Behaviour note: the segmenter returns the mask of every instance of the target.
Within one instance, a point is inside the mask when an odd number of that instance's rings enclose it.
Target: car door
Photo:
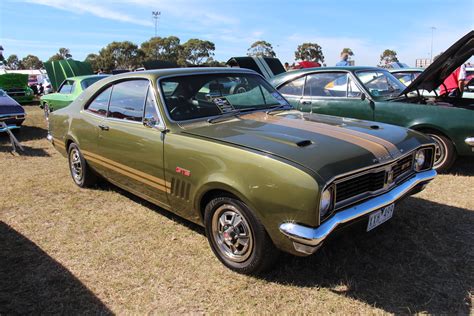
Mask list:
[[[369,120],[373,120],[374,116],[374,110],[371,102],[363,97],[361,91],[349,72],[318,72],[307,75],[302,98],[300,102],[300,106],[303,111],[323,114]]]
[[[168,208],[167,192],[170,184],[164,180],[163,161],[164,157],[163,153],[164,141],[163,135],[157,128],[153,128],[149,123],[152,116],[156,122],[161,122],[157,111],[154,92],[147,79],[131,79],[114,84],[110,99],[107,116],[100,125],[99,139],[95,159],[99,160],[107,169],[106,176],[110,181],[125,187],[133,193],[151,200],[162,207]]]
[[[75,80],[65,80],[61,85],[55,97],[50,103],[50,109],[51,107],[55,110],[62,108],[68,105],[72,102],[72,95],[76,89],[80,89],[78,88]]]

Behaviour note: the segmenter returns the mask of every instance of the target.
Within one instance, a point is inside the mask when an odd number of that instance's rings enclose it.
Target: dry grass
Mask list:
[[[29,105],[26,126],[19,137],[27,152],[22,156],[11,155],[6,137],[0,136],[0,278],[0,314],[18,313],[180,313],[184,312],[231,313],[321,313],[334,312],[350,314],[397,313],[472,313],[474,274],[474,165],[472,160],[461,161],[452,174],[439,176],[425,191],[398,204],[393,220],[371,234],[361,234],[363,228],[353,228],[327,243],[320,252],[309,258],[283,256],[276,269],[259,278],[237,275],[222,266],[209,249],[203,230],[110,185],[105,185],[91,191],[76,188],[69,176],[66,160],[53,149],[45,139],[45,126],[39,109]]]

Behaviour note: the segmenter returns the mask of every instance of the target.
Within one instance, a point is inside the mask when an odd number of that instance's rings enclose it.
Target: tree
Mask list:
[[[352,50],[353,49],[347,48],[343,48],[343,50],[341,52],[341,57],[343,54],[347,54],[349,56],[353,56],[354,54]]]
[[[387,49],[383,51],[383,52],[380,56],[380,61],[379,66],[384,68],[388,68],[389,63],[394,62],[398,62],[397,54],[398,53],[394,50]]]
[[[36,56],[32,55],[28,55],[22,59],[20,63],[22,69],[39,69],[43,67],[43,62]]]
[[[174,36],[164,37],[165,38],[157,37],[153,37],[148,41],[142,43],[141,46],[145,59],[154,60],[160,60],[172,62],[177,63],[181,50],[180,39]]]
[[[59,52],[49,58],[48,61],[55,61],[62,60],[70,58],[72,58],[72,54],[71,56],[70,51],[68,48],[59,48]]]
[[[90,54],[88,54],[84,61],[89,63],[94,72],[96,72],[101,68],[103,68],[100,65],[101,62],[100,57],[98,54],[92,53]]]
[[[191,39],[182,45],[180,57],[178,61],[181,65],[185,65],[188,63],[192,65],[200,65],[208,62],[214,54],[215,44],[209,41],[202,40],[198,39]]]
[[[117,42],[114,41],[106,46],[106,47],[100,50],[97,65],[99,68],[103,68],[104,70],[109,71],[116,69],[125,69],[132,70],[140,66],[142,62],[143,56],[143,51],[139,49],[137,45],[129,41]]]
[[[20,68],[21,67],[20,60],[19,60],[17,55],[13,54],[6,59],[6,66],[11,69],[14,70],[16,70]]]
[[[297,49],[295,52],[295,59],[298,60],[319,62],[323,63],[324,61],[324,57],[321,46],[320,46],[316,43],[303,43],[297,47]]]
[[[276,57],[276,53],[275,53],[271,44],[263,40],[260,40],[253,43],[248,50],[248,56],[263,57]]]

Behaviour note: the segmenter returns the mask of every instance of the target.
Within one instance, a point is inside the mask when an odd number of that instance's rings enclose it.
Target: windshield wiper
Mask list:
[[[215,123],[227,120],[233,117],[235,117],[243,113],[256,110],[259,108],[251,107],[253,108],[249,108],[234,110],[230,112],[224,113],[222,115],[212,118],[210,118],[206,121],[209,123]]]
[[[285,105],[279,105],[274,107],[270,109],[265,112],[267,114],[271,114],[273,112],[278,111],[282,111],[292,109],[292,106],[287,104],[283,104]]]

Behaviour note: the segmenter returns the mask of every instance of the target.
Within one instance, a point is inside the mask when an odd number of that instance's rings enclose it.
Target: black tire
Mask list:
[[[206,233],[211,249],[221,262],[230,269],[239,273],[253,275],[263,272],[271,268],[279,257],[279,251],[274,245],[261,222],[244,203],[237,199],[229,196],[223,196],[217,197],[210,201],[205,208],[204,220]],[[230,219],[231,214],[236,215],[232,220],[232,225],[228,225],[222,226],[222,218]],[[248,236],[246,247],[241,244],[241,237],[236,236],[244,236],[246,233]],[[235,220],[240,220],[239,224],[234,223]],[[233,243],[235,252],[231,249]],[[241,254],[236,256],[236,252]]]
[[[453,144],[449,138],[438,132],[432,131],[425,131],[424,133],[430,137],[436,144],[435,155],[434,169],[439,173],[443,173],[448,171],[451,167],[455,161],[457,157],[455,149]]]
[[[91,170],[84,158],[79,148],[75,143],[71,143],[68,148],[68,159],[70,172],[73,180],[75,184],[82,188],[91,187],[95,186],[97,183],[97,177],[95,173]]]

